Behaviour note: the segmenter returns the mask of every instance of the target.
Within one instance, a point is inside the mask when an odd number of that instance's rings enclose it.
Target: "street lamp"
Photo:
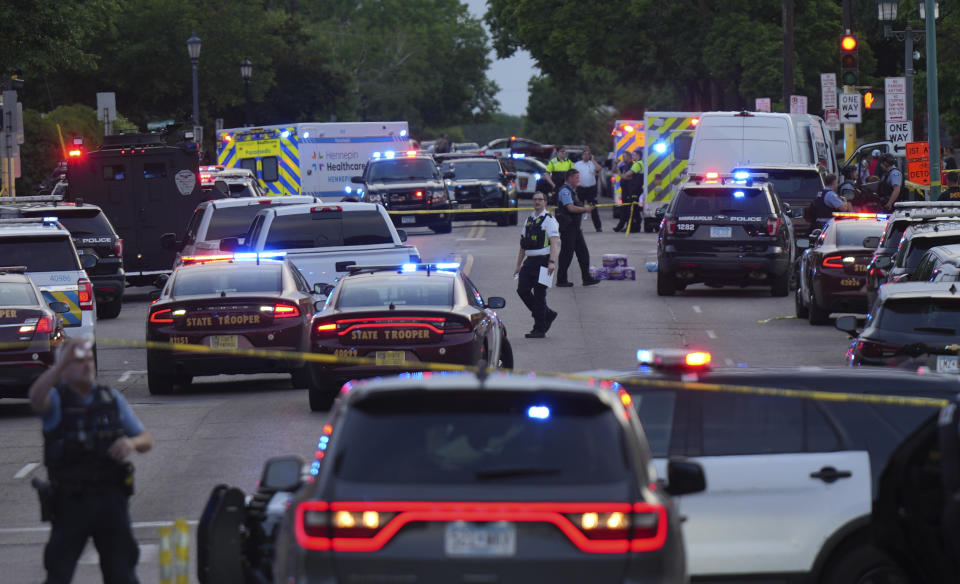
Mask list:
[[[250,108],[249,85],[252,74],[252,62],[246,58],[240,63],[240,70],[244,85],[244,96],[245,100],[244,113],[244,126],[249,126],[250,114]]]
[[[194,126],[199,126],[199,120],[198,83],[198,64],[201,47],[201,40],[194,33],[187,41],[187,47],[192,66],[193,82],[193,122]]]

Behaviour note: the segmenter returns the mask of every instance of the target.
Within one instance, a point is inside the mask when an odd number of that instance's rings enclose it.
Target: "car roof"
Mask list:
[[[284,205],[279,206],[275,208],[277,215],[300,214],[307,212],[312,208],[317,207],[339,207],[343,212],[358,211],[376,211],[381,206],[375,203],[357,202],[347,202],[325,203],[319,201],[312,203]]]
[[[915,298],[960,299],[960,289],[953,282],[904,282],[900,283],[886,283],[880,286],[878,300],[882,301],[890,299]]]
[[[270,204],[291,205],[304,204],[316,202],[316,198],[311,196],[299,195],[286,195],[284,196],[272,196],[250,197],[216,199],[203,202],[201,205],[206,205],[213,206],[217,208],[247,206],[261,204],[265,205]]]
[[[960,231],[960,222],[956,221],[935,221],[931,222],[926,222],[910,225],[904,233],[904,237],[935,237],[941,233],[947,233],[956,231]]]
[[[934,254],[944,258],[945,263],[952,260],[960,260],[960,244],[950,244],[946,245],[934,247],[926,252],[928,254]]]
[[[61,236],[69,238],[70,236],[69,232],[58,223],[28,222],[29,220],[5,219],[0,221],[0,237],[25,236]]]
[[[3,267],[0,267],[0,283],[25,283],[32,284],[32,280],[24,273],[6,272]]]

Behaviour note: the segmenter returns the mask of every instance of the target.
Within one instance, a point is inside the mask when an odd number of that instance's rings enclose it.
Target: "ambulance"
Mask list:
[[[225,129],[218,132],[218,167],[250,169],[255,175],[268,196],[286,195],[343,196],[353,176],[360,175],[375,153],[404,152],[412,149],[407,122],[338,122],[334,123],[301,123],[256,127]]]
[[[645,232],[651,232],[658,228],[659,221],[656,217],[656,211],[670,202],[685,179],[690,153],[695,131],[699,123],[701,114],[693,112],[645,112],[643,122],[644,140],[643,144],[644,186],[643,228]]]

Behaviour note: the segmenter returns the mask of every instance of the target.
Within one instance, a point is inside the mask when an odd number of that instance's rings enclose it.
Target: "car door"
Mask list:
[[[840,434],[817,402],[776,396],[724,393],[687,392],[684,407],[678,407],[676,426],[685,429],[681,439],[672,440],[670,452],[684,455],[703,466],[707,487],[704,492],[675,498],[681,513],[687,518],[684,529],[690,575],[719,575],[773,573],[800,573],[810,571],[823,543],[840,527],[871,512],[871,476],[868,452],[845,449]]]

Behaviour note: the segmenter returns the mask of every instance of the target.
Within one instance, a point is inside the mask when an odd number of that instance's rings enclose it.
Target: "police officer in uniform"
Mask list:
[[[579,172],[574,169],[567,172],[565,181],[558,194],[557,219],[559,224],[561,245],[559,259],[559,270],[557,280],[557,287],[570,287],[574,285],[568,280],[568,270],[575,253],[580,267],[583,286],[589,286],[599,283],[598,279],[592,278],[589,273],[589,254],[581,228],[583,215],[591,213],[595,207],[589,204],[584,205],[578,196],[576,190],[579,185]]]
[[[552,276],[555,270],[559,246],[559,230],[557,222],[546,210],[547,196],[541,192],[535,192],[532,199],[534,210],[525,222],[522,229],[521,245],[514,276],[518,278],[518,294],[533,316],[534,324],[532,331],[526,334],[525,338],[543,338],[557,316],[557,312],[549,309],[546,303],[547,286],[539,283],[540,268],[547,268],[547,273]]]
[[[897,168],[894,156],[888,153],[884,153],[880,158],[879,167],[883,173],[878,188],[878,194],[884,206],[888,210],[892,210],[901,193],[904,181],[901,171]]]
[[[559,188],[565,181],[567,172],[574,168],[574,164],[567,156],[566,148],[562,146],[557,149],[556,156],[549,161],[546,168],[549,173],[549,181],[553,189],[554,193],[557,193]]]
[[[78,560],[91,536],[99,554],[104,584],[129,584],[138,582],[135,571],[140,551],[132,531],[129,513],[129,500],[133,487],[132,465],[125,461],[133,451],[146,452],[152,447],[152,439],[120,393],[95,382],[93,339],[76,338],[67,340],[61,348],[56,363],[32,384],[29,393],[32,408],[43,418],[44,460],[50,485],[34,482],[40,491],[42,517],[52,523],[50,536],[43,555],[48,584],[65,584],[71,581]]]
[[[822,228],[826,222],[832,218],[832,213],[836,211],[848,211],[852,210],[851,204],[838,195],[835,190],[837,186],[837,177],[833,174],[827,174],[824,179],[826,188],[820,191],[814,200],[813,205],[815,223],[811,228]]]

